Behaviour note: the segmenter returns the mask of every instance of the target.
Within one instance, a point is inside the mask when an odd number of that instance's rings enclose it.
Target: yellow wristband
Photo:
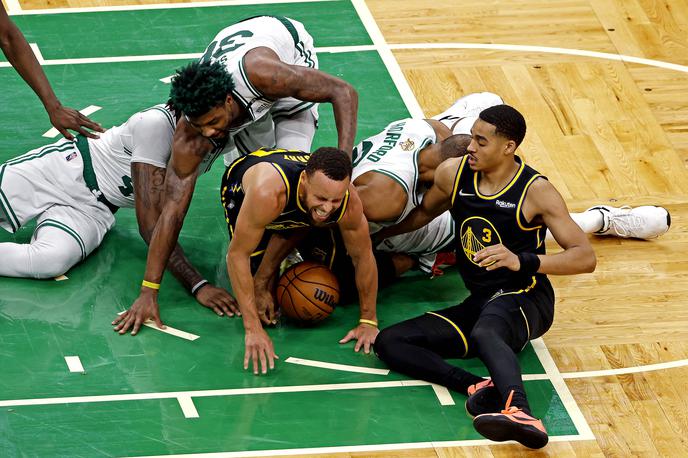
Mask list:
[[[363,319],[359,319],[359,323],[362,324],[367,324],[376,327],[378,326],[378,322],[373,320]]]
[[[142,282],[142,286],[152,289],[157,290],[161,289],[160,288],[160,284],[151,282],[144,280]]]

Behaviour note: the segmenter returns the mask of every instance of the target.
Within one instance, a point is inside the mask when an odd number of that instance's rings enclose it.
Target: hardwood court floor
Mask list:
[[[552,279],[559,297],[554,327],[544,338],[561,373],[615,369],[685,360],[688,354],[688,67],[674,69],[585,55],[570,55],[533,48],[513,51],[496,46],[492,49],[467,49],[456,44],[526,45],[536,47],[554,47],[629,56],[688,66],[688,1],[647,0],[535,0],[431,1],[367,0],[367,5],[425,114],[435,114],[463,93],[488,90],[497,93],[525,114],[530,129],[522,149],[523,156],[558,187],[572,211],[581,211],[594,204],[628,205],[661,204],[670,210],[673,224],[668,234],[652,242],[597,237],[593,241],[599,264],[594,274]],[[567,379],[567,384],[597,440],[552,444],[537,453],[512,445],[331,455],[350,456],[456,457],[461,456],[688,456],[688,367],[684,366],[619,375],[604,375]],[[150,3],[125,1],[31,0],[19,2],[24,9]],[[418,49],[393,49],[398,44],[418,44]],[[423,49],[426,44],[448,44],[444,49]]]

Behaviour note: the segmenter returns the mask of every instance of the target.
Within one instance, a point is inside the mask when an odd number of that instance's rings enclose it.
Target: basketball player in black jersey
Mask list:
[[[474,417],[474,428],[487,438],[498,441],[515,440],[533,449],[547,445],[548,439],[544,424],[532,415],[526,396],[516,355],[530,340],[542,336],[552,324],[554,308],[554,292],[545,274],[574,274],[593,271],[596,264],[595,256],[586,236],[571,218],[562,197],[547,179],[525,164],[515,153],[525,134],[525,121],[518,111],[507,105],[498,105],[483,110],[472,128],[472,139],[466,157],[447,160],[438,167],[433,185],[420,204],[397,226],[383,230],[384,237],[409,231],[422,226],[444,211],[450,210],[456,225],[457,243],[457,265],[470,294],[461,304],[421,316],[384,329],[375,342],[375,352],[394,370],[467,394],[466,409]],[[447,363],[444,358],[457,358],[479,356],[492,377],[486,380]],[[563,252],[545,255],[544,236],[548,227]]]
[[[360,322],[339,343],[345,343],[356,338],[355,352],[362,348],[368,354],[378,332],[376,312],[377,272],[368,229],[361,202],[351,182],[351,161],[343,151],[333,148],[320,148],[311,154],[298,151],[274,150],[260,150],[238,159],[231,164],[223,177],[221,195],[231,240],[227,256],[228,273],[242,316],[246,332],[244,368],[248,369],[250,360],[257,375],[259,365],[263,374],[274,367],[275,351],[271,340],[262,326],[259,308],[263,307],[260,296],[270,301],[270,283],[275,276],[281,262],[308,228],[337,226],[355,266],[355,279],[359,294],[360,310]],[[257,250],[266,233],[271,235],[254,280],[251,270],[251,256],[261,254]]]

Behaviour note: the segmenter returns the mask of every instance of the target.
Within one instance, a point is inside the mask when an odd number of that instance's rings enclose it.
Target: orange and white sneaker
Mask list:
[[[467,388],[468,397],[465,403],[466,412],[472,417],[487,413],[494,413],[498,412],[502,409],[503,403],[501,396],[490,378],[485,380]]]
[[[500,413],[490,413],[479,415],[474,418],[473,424],[475,429],[482,435],[488,439],[500,442],[510,440],[514,440],[531,449],[538,449],[544,447],[548,442],[548,435],[542,421],[527,414],[517,407],[510,405],[513,393],[513,390],[510,394],[505,407]]]

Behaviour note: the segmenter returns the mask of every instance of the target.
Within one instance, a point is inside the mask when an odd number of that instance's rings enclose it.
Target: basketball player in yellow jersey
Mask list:
[[[527,399],[516,354],[531,340],[541,336],[551,327],[554,314],[554,293],[546,274],[568,275],[593,271],[597,262],[586,236],[571,218],[562,197],[547,179],[525,164],[515,153],[525,135],[525,121],[518,111],[507,105],[496,105],[482,111],[471,130],[472,136],[466,157],[445,160],[436,170],[434,183],[418,206],[400,224],[380,231],[386,236],[402,233],[421,227],[443,212],[449,210],[456,224],[457,250],[457,266],[470,295],[460,304],[400,323],[382,331],[375,342],[375,353],[393,369],[469,395],[466,404],[467,411],[473,416],[476,430],[489,439],[498,441],[515,440],[531,448],[541,448],[547,444],[548,438],[543,422],[532,415]],[[486,380],[448,363],[443,358],[479,356],[492,377]],[[548,228],[564,251],[549,255],[545,253],[544,236]]]

